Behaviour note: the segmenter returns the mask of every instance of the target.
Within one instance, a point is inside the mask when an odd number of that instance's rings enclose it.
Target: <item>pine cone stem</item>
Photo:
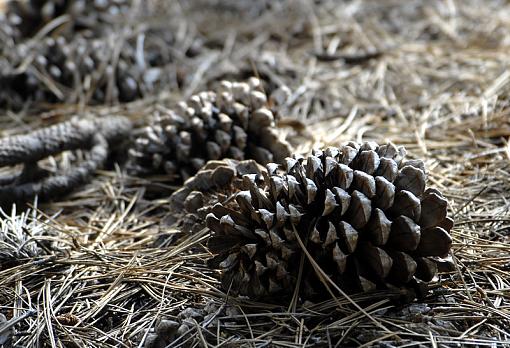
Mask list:
[[[33,162],[58,153],[68,150],[73,150],[87,146],[95,131],[93,123],[88,121],[75,119],[74,120],[62,123],[35,131],[29,134],[9,137],[0,140],[0,166],[9,166],[21,163]]]

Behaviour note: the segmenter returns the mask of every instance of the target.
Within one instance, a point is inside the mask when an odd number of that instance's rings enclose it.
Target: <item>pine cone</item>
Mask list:
[[[7,2],[6,14],[5,18],[7,23],[13,30],[13,35],[15,39],[29,38],[36,34],[42,27],[56,18],[65,14],[70,15],[71,27],[74,31],[86,29],[89,31],[99,31],[104,24],[111,26],[112,20],[129,9],[130,3],[128,0],[104,0],[100,1],[80,0],[15,0]]]
[[[454,221],[447,217],[447,201],[437,189],[425,188],[426,175],[423,162],[415,160],[404,161],[405,149],[388,144],[382,146],[369,142],[360,146],[352,142],[339,148],[331,147],[314,153],[306,159],[299,156],[286,159],[285,172],[280,172],[276,164],[267,165],[268,174],[262,183],[253,175],[245,175],[243,179],[248,190],[238,192],[228,205],[215,208],[206,218],[208,227],[213,233],[207,245],[216,256],[209,260],[209,265],[222,270],[222,286],[232,292],[257,298],[290,296],[298,284],[303,300],[321,298],[328,295],[300,246],[302,242],[311,257],[338,286],[349,292],[370,291],[376,289],[401,289],[406,296],[420,295],[437,273],[437,263],[448,255],[452,241],[449,233]],[[300,275],[300,264],[303,258],[305,267]]]
[[[223,205],[234,194],[244,189],[243,182],[243,176],[248,174],[255,175],[262,180],[265,169],[254,161],[250,160],[238,161],[229,159],[218,161],[210,161],[193,176],[184,183],[183,187],[173,193],[170,198],[171,213],[177,222],[180,230],[185,233],[190,233],[197,232],[206,227],[205,221],[206,215],[215,209],[222,209]]]
[[[34,34],[45,24],[55,18],[63,14],[68,6],[68,0],[30,0],[28,1],[8,1],[6,8],[6,19],[8,24],[12,27],[14,31],[13,33],[15,38],[32,36]]]
[[[44,41],[41,54],[37,56],[33,68],[37,68],[45,72],[57,86],[64,86],[61,90],[70,89],[74,91],[79,86],[89,85],[84,81],[91,79],[91,90],[84,90],[94,102],[103,102],[108,101],[107,97],[110,81],[113,81],[110,99],[125,102],[132,101],[140,96],[140,82],[135,77],[132,60],[135,54],[129,44],[125,45],[116,65],[110,64],[102,71],[100,67],[111,60],[111,47],[105,39],[90,39],[77,35],[70,40],[60,36],[55,39],[49,37]],[[61,96],[50,90],[50,101],[62,99],[72,102],[77,102],[72,99],[78,97],[72,93]],[[42,81],[36,81],[41,85],[38,89],[46,89]],[[97,74],[100,70],[103,74]]]
[[[125,30],[113,30],[112,23],[123,26],[128,24],[110,17],[122,17],[132,4],[131,0],[71,1],[43,0],[39,1],[11,1],[4,18],[0,10],[0,39],[6,42],[0,48],[0,103],[0,108],[19,110],[33,102],[39,107],[52,103],[89,104],[94,103],[127,102],[185,82],[163,73],[172,68],[176,52],[183,47],[174,30],[168,30],[169,27],[149,26],[143,32],[146,38],[141,51],[139,44],[139,35],[125,35]],[[59,17],[63,14],[69,15],[69,22],[58,29],[58,35],[47,36],[42,40],[16,40],[23,37],[7,19],[11,19],[33,35],[34,27],[39,28],[39,20],[32,20],[30,16],[42,16],[41,9],[51,5],[55,5],[55,12],[49,11],[49,18],[55,14]],[[196,54],[202,44],[197,38],[191,48],[186,42],[185,55]],[[31,25],[23,25],[25,16]],[[162,45],[170,50],[161,50]],[[34,57],[27,61],[26,56]]]
[[[0,82],[4,82],[6,88],[0,92],[0,107],[7,106],[16,109],[24,106],[26,100],[48,103],[65,101],[71,103],[77,103],[79,98],[85,98],[85,102],[107,102],[107,93],[110,92],[109,99],[127,102],[140,97],[142,81],[136,73],[131,62],[134,55],[131,45],[127,44],[115,67],[108,65],[103,71],[100,67],[111,60],[111,48],[106,40],[96,39],[88,39],[77,34],[71,41],[62,36],[55,38],[49,37],[39,42],[34,50],[38,52],[33,61],[21,73],[16,69],[31,48],[23,43],[17,45],[11,55],[0,64]],[[13,97],[18,102],[12,103]],[[112,80],[114,85],[108,86]]]
[[[253,77],[248,83],[242,83],[223,81],[218,91],[206,91],[190,97],[188,101],[179,103],[179,111],[170,111],[164,115],[158,115],[153,125],[147,128],[145,133],[137,139],[135,146],[130,152],[131,162],[131,172],[141,175],[166,172],[177,180],[181,179],[185,180],[194,174],[209,160],[218,160],[224,158],[232,158],[236,160],[253,159],[262,164],[281,161],[290,154],[288,144],[279,140],[274,128],[275,116],[267,106],[267,96],[259,89],[260,81]]]

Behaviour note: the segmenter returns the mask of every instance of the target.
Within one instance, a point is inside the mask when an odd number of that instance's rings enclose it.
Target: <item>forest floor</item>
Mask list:
[[[161,318],[188,322],[189,330],[172,343],[171,347],[304,347],[321,346],[344,347],[440,347],[471,346],[510,347],[510,3],[502,0],[433,0],[271,1],[216,1],[197,0],[184,2],[146,1],[149,14],[138,15],[134,5],[130,19],[123,26],[124,37],[166,25],[175,33],[174,60],[165,66],[166,86],[133,102],[89,105],[85,102],[50,104],[35,110],[3,111],[0,117],[0,136],[19,133],[81,114],[126,115],[139,127],[155,109],[170,106],[194,93],[206,89],[222,79],[240,80],[257,75],[274,87],[288,86],[291,96],[282,110],[281,132],[300,137],[294,151],[304,153],[325,145],[337,145],[347,140],[387,142],[405,146],[411,158],[424,158],[428,172],[428,185],[440,189],[448,200],[455,223],[452,231],[455,271],[440,275],[427,299],[398,307],[382,293],[335,298],[322,303],[308,304],[293,308],[230,297],[220,290],[214,273],[203,263],[209,254],[190,252],[207,239],[205,231],[163,248],[153,247],[157,237],[174,233],[165,222],[168,198],[150,199],[146,193],[152,190],[171,193],[174,188],[162,177],[140,178],[128,176],[120,167],[100,171],[90,183],[61,200],[38,205],[36,209],[20,215],[6,214],[1,223],[1,230],[20,234],[24,223],[32,229],[26,244],[52,243],[52,253],[35,256],[13,267],[0,267],[0,305],[7,318],[19,318],[14,344],[19,347],[143,347],[143,342]],[[186,55],[192,43],[196,52]]]

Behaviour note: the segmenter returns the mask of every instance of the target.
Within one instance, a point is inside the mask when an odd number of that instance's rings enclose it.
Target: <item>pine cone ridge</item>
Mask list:
[[[179,102],[177,111],[171,110],[163,115],[155,115],[154,122],[137,140],[130,152],[130,171],[135,174],[142,175],[157,173],[165,173],[173,177],[176,181],[185,180],[194,174],[209,160],[219,160],[223,158],[231,158],[236,160],[253,159],[259,163],[280,162],[291,153],[288,144],[278,138],[275,128],[275,115],[267,105],[267,96],[262,92],[260,80],[252,78],[247,82],[235,82],[223,81],[217,91],[205,91],[192,96],[185,102]]]
[[[238,192],[234,197],[236,204],[209,213],[206,218],[207,224],[212,233],[207,246],[215,256],[208,261],[211,267],[221,269],[222,286],[234,293],[256,298],[276,298],[290,296],[297,285],[303,300],[325,298],[328,294],[306,258],[300,284],[297,283],[300,260],[303,254],[296,237],[296,232],[309,253],[326,274],[341,288],[351,293],[385,289],[398,290],[409,299],[426,294],[427,285],[436,275],[448,254],[452,241],[449,233],[454,221],[447,216],[447,202],[440,192],[425,185],[426,175],[423,161],[405,160],[405,149],[391,144],[380,145],[370,142],[359,145],[351,142],[338,148],[332,147],[316,151],[306,159],[300,156],[286,158],[282,172],[277,165],[269,164],[263,182],[258,181],[248,174],[243,177],[246,190]]]

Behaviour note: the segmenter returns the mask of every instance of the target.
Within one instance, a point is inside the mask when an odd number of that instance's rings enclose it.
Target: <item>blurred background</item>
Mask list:
[[[474,111],[477,105],[452,105],[451,98],[477,96],[502,74],[507,61],[501,51],[508,47],[508,5],[505,1],[453,0],[419,1],[377,1],[233,0],[146,1],[128,0],[28,0],[22,1],[2,0],[0,19],[0,107],[4,110],[44,110],[64,105],[110,105],[145,98],[183,98],[224,78],[239,79],[255,75],[262,77],[270,92],[284,86],[291,95],[287,102],[289,115],[302,119],[346,115],[354,104],[367,111],[407,117],[433,105],[432,116],[438,116],[454,106],[460,113]]]

